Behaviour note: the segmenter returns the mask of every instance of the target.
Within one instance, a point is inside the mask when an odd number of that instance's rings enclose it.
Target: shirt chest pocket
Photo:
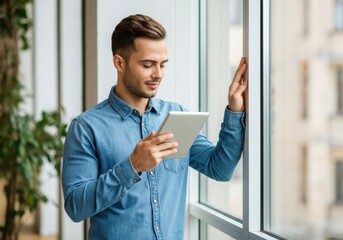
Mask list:
[[[176,173],[180,172],[182,170],[187,167],[187,158],[165,158],[164,160],[163,158],[163,162],[164,168],[168,171],[170,171]]]

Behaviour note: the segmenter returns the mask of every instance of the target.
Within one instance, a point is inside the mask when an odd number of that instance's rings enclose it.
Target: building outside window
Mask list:
[[[341,69],[337,70],[337,103],[337,112],[340,116],[341,115],[343,114],[343,68],[339,68]]]
[[[308,33],[309,29],[308,30],[309,21],[309,17],[308,13],[309,3],[310,0],[302,0],[303,4],[302,5],[303,12],[302,17],[303,27],[302,32],[303,30],[303,34],[305,37]]]
[[[269,82],[272,93],[269,97],[269,109],[265,109],[270,115],[270,125],[264,125],[270,129],[270,134],[266,136],[269,154],[266,163],[270,165],[268,176],[265,180],[270,183],[268,201],[265,201],[264,208],[268,209],[269,213],[264,220],[266,230],[271,233],[291,239],[343,239],[342,223],[343,213],[332,207],[336,197],[336,202],[341,200],[341,165],[335,165],[334,154],[343,150],[342,137],[335,134],[343,125],[343,119],[332,120],[332,109],[336,109],[333,98],[336,87],[336,75],[331,73],[333,64],[317,52],[334,52],[338,54],[342,54],[341,44],[327,45],[329,27],[321,23],[322,19],[327,19],[335,13],[325,9],[317,11],[328,3],[324,0],[318,1],[310,1],[310,7],[302,10],[307,11],[307,16],[318,15],[309,22],[309,29],[315,29],[315,33],[308,34],[304,37],[302,28],[298,23],[303,17],[300,0],[271,0],[270,41],[270,77]],[[341,21],[343,1],[336,1],[336,29],[342,29]],[[338,72],[338,110],[342,112],[342,86],[341,73]],[[336,184],[330,176],[336,176]],[[306,146],[305,153],[303,146]]]
[[[306,119],[308,115],[308,76],[308,67],[307,63],[303,63],[301,66],[301,92],[301,117],[304,119]]]
[[[336,0],[335,5],[336,3],[335,10],[335,29],[341,31],[343,30],[343,0]]]
[[[336,203],[340,205],[343,205],[343,161],[337,161],[336,164],[336,179],[335,183],[336,187]]]

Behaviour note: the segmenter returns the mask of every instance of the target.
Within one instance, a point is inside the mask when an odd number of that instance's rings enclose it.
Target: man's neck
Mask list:
[[[149,102],[149,98],[136,98],[129,96],[131,95],[125,94],[121,94],[121,92],[116,89],[115,90],[114,94],[121,99],[131,106],[135,109],[139,111],[141,116],[144,113],[147,108]]]
[[[147,108],[149,100],[150,99],[143,99],[140,101],[135,102],[131,103],[127,103],[130,105],[140,112],[140,115],[144,115],[143,114]]]

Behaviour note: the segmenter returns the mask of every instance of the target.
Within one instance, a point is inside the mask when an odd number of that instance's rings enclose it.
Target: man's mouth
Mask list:
[[[159,82],[148,82],[146,83],[151,90],[154,90],[158,88],[159,84]]]

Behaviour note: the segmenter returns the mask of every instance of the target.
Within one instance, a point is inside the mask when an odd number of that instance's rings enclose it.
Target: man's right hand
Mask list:
[[[178,144],[173,138],[173,133],[167,133],[161,134],[157,136],[154,130],[150,135],[140,141],[136,146],[133,152],[130,157],[131,162],[133,166],[137,173],[143,172],[144,171],[148,171],[158,166],[162,159],[172,154],[177,152],[177,148]]]

